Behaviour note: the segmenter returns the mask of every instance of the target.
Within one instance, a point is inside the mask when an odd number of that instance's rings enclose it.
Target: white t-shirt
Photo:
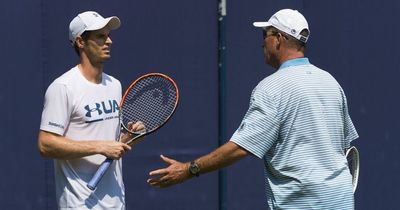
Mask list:
[[[75,67],[70,70],[58,78],[48,87],[45,97],[40,129],[46,131],[58,134],[77,141],[97,140],[114,141],[117,136],[119,127],[118,118],[118,109],[121,98],[121,85],[118,80],[104,73],[102,75],[102,81],[99,85],[87,81],[81,73],[78,67]],[[77,159],[65,160],[56,159],[54,162],[55,169],[56,195],[59,209],[125,209],[124,190],[124,186],[122,178],[122,164],[121,160],[113,162],[109,169],[105,174],[95,191],[88,189],[86,185],[89,181],[100,165],[106,158],[101,155],[93,155]]]

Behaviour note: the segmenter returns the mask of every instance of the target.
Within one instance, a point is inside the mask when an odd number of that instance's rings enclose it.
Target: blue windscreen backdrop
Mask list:
[[[355,196],[357,209],[396,209],[400,185],[399,137],[400,123],[396,120],[400,115],[399,107],[400,73],[400,43],[396,40],[400,30],[398,26],[400,1],[351,1],[283,0],[227,1],[227,14],[224,27],[226,52],[223,64],[226,69],[223,87],[226,97],[222,108],[219,101],[218,66],[218,1],[149,0],[145,1],[131,0],[110,1],[102,0],[76,0],[62,1],[28,0],[2,0],[0,4],[0,20],[2,36],[0,98],[0,157],[3,163],[0,175],[0,209],[20,210],[31,209],[57,209],[54,185],[53,160],[40,157],[37,147],[37,141],[44,94],[49,84],[60,75],[78,63],[79,59],[68,41],[68,23],[80,12],[94,10],[105,16],[117,15],[122,21],[122,27],[112,33],[113,44],[112,59],[104,66],[104,71],[120,80],[124,89],[135,79],[144,73],[159,72],[172,76],[179,86],[181,101],[173,118],[158,132],[148,137],[123,158],[127,209],[159,210],[218,210],[220,205],[218,172],[209,173],[167,189],[155,189],[148,186],[146,182],[150,170],[166,166],[159,158],[160,154],[182,161],[189,161],[218,148],[219,122],[225,124],[227,141],[239,125],[247,109],[252,89],[265,77],[273,73],[274,69],[264,63],[261,31],[252,26],[252,22],[266,20],[279,9],[292,8],[301,11],[309,22],[311,34],[306,53],[312,63],[334,75],[346,92],[351,116],[361,137],[353,143],[360,149],[361,161],[359,186]],[[226,210],[250,210],[266,209],[266,199],[264,188],[263,162],[255,157],[247,157],[226,169],[225,182]],[[226,114],[223,120],[218,118],[221,108]]]

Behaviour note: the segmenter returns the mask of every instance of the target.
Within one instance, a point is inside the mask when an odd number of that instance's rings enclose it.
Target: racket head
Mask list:
[[[349,148],[346,153],[346,157],[348,164],[350,172],[352,176],[353,193],[355,192],[357,187],[359,174],[360,161],[359,157],[359,153],[358,149],[354,146],[353,146]]]
[[[137,78],[128,88],[122,98],[120,105],[120,120],[121,126],[125,132],[128,132],[137,136],[143,136],[155,131],[164,125],[171,117],[175,111],[179,101],[179,91],[175,82],[167,75],[160,73],[150,73]],[[136,123],[137,122],[142,122],[146,129],[142,132],[132,132],[128,130],[128,122]]]
[[[121,129],[134,135],[135,137],[125,143],[128,144],[142,136],[153,132],[163,126],[168,121],[175,111],[179,101],[179,92],[176,83],[169,77],[160,73],[151,73],[142,76],[133,82],[128,88],[124,94],[120,104],[119,114]],[[101,165],[95,174],[87,185],[89,189],[94,190],[101,179],[114,160],[107,158]],[[129,131],[128,126],[130,122],[134,123],[141,122],[145,125],[146,129],[144,132],[136,133]]]

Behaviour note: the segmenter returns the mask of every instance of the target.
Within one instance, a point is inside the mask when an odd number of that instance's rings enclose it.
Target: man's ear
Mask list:
[[[286,37],[286,35],[281,34],[283,33],[278,33],[277,36],[276,35],[278,41],[277,48],[280,48],[282,44],[283,45],[288,39],[288,37]]]
[[[279,50],[281,46],[283,37],[281,33],[277,33],[276,38],[277,42],[276,43],[276,50]]]
[[[281,33],[278,33],[277,36],[278,41],[281,43],[283,39],[284,40],[288,38],[286,37],[284,37],[286,36]]]
[[[85,42],[82,37],[78,36],[75,41],[77,47],[79,48],[83,48],[83,47],[85,43]]]

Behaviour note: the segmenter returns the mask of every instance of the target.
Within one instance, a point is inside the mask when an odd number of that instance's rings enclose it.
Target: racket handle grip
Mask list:
[[[87,187],[91,190],[95,190],[99,182],[104,175],[107,170],[112,163],[113,161],[113,159],[111,159],[107,158],[100,166],[92,178],[87,185]]]

